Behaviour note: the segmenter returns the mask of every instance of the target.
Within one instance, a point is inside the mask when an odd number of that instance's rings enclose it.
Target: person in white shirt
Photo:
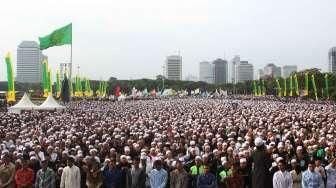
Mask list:
[[[325,170],[327,178],[326,188],[335,188],[336,186],[336,157],[329,165],[325,167]]]
[[[280,160],[278,163],[278,166],[279,170],[274,174],[273,179],[273,188],[292,188],[293,184],[292,176],[291,175],[285,168],[285,164],[284,160]]]
[[[60,188],[80,188],[81,186],[81,178],[80,169],[76,166],[74,165],[75,159],[72,155],[68,159],[67,163],[68,167],[67,165],[63,170],[63,172],[61,178]]]

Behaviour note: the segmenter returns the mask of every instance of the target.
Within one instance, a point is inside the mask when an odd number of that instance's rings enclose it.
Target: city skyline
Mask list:
[[[3,63],[5,54],[9,51],[12,55],[15,71],[17,64],[16,46],[23,40],[32,40],[37,41],[38,37],[49,33],[53,30],[69,23],[73,23],[73,67],[81,66],[81,74],[94,79],[107,79],[112,76],[121,79],[128,79],[153,78],[162,73],[162,66],[167,55],[174,54],[180,51],[183,58],[182,79],[189,74],[198,75],[198,63],[205,60],[220,58],[228,60],[238,54],[245,60],[254,65],[255,71],[272,62],[279,66],[290,65],[296,65],[301,69],[315,67],[320,68],[324,71],[328,71],[328,50],[336,45],[336,40],[332,36],[336,31],[336,27],[332,24],[336,17],[336,13],[333,9],[336,2],[331,0],[321,2],[300,0],[293,2],[288,0],[280,1],[252,0],[248,2],[242,0],[221,2],[217,1],[210,2],[186,0],[182,2],[177,0],[167,1],[158,1],[150,0],[143,2],[136,2],[128,0],[121,2],[101,1],[97,3],[91,2],[39,0],[33,2],[13,0],[4,2],[3,6],[7,8],[0,12],[3,21],[0,27],[3,39],[0,45],[0,58]],[[69,46],[62,46],[43,51],[49,58],[49,63],[55,72],[60,63],[67,63],[69,59]],[[5,80],[6,76],[5,67],[0,70],[0,80]],[[63,7],[58,10],[53,7]],[[300,8],[300,14],[296,13]],[[225,45],[215,45],[221,43]]]

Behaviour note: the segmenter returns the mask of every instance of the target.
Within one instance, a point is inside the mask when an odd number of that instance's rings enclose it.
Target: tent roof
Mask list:
[[[34,103],[33,104],[26,93],[24,93],[23,97],[21,99],[18,103],[8,109],[31,109],[37,107]]]
[[[58,103],[53,97],[52,95],[49,95],[45,101],[37,108],[41,110],[46,109],[61,109],[65,108],[65,107],[59,104]]]

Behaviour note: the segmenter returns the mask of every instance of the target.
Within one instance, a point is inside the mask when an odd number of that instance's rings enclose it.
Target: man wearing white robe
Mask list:
[[[336,186],[336,159],[332,159],[334,160],[327,166],[326,166],[325,170],[327,175],[327,181],[326,188],[335,188]]]
[[[285,169],[285,164],[283,160],[280,160],[278,163],[279,170],[274,174],[273,179],[273,188],[292,188],[293,183],[291,174]]]
[[[74,161],[75,161],[74,157],[69,157],[68,162],[67,160],[68,165],[63,170],[62,176],[61,177],[61,181],[60,188],[79,188],[81,187],[80,183],[81,183],[80,179],[81,181],[80,169],[76,166],[74,165]]]

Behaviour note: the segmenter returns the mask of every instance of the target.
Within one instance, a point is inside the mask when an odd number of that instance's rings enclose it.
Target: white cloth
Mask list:
[[[80,181],[81,179],[80,170],[77,166],[73,165],[72,167],[66,166],[63,170],[62,176],[61,177],[61,181],[60,188],[80,188]]]
[[[335,188],[336,184],[336,168],[333,168],[330,163],[325,169],[327,177],[327,181],[326,188]]]
[[[293,184],[292,178],[291,174],[287,171],[282,172],[282,170],[281,172],[280,170],[276,172],[273,177],[273,188],[292,188]]]

